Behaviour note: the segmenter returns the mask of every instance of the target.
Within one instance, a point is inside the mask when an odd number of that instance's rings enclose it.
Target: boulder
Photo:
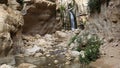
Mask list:
[[[38,34],[43,35],[48,33],[52,33],[61,28],[60,22],[59,24],[56,20],[56,6],[55,2],[53,2],[46,0],[34,0],[34,3],[26,7],[29,7],[28,11],[27,9],[27,13],[28,14],[24,15],[25,24],[23,28],[23,33],[26,34],[32,34],[33,35]]]
[[[40,50],[40,47],[39,47],[35,45],[31,48],[27,48],[25,51],[25,54],[26,56],[33,55],[38,51]]]
[[[79,57],[80,53],[81,52],[75,51],[71,51],[71,56],[75,57]]]
[[[24,21],[22,16],[20,12],[16,10],[14,10],[4,5],[1,5],[0,3],[0,56],[7,56],[12,48],[13,45],[15,45],[14,49],[15,47],[17,49],[16,53],[18,50],[19,45],[22,45],[21,33],[22,27],[24,23],[23,21]]]

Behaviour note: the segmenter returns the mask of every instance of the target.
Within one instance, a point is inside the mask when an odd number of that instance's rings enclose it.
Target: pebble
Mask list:
[[[50,62],[48,65],[51,66]]]
[[[52,58],[56,56],[52,55],[51,55]]]
[[[71,57],[66,57],[67,60],[71,60]]]
[[[57,64],[58,62],[58,60],[54,60],[54,63]]]
[[[37,34],[35,36],[36,40],[37,39],[41,38],[41,35]]]
[[[50,57],[50,54],[47,54],[46,57]]]
[[[60,49],[55,49],[55,51],[58,51]]]
[[[76,57],[74,60],[74,62],[79,62],[79,57]]]
[[[42,56],[42,53],[36,53],[34,57],[38,57]]]
[[[70,56],[70,54],[68,53],[66,53],[65,56]]]
[[[64,64],[69,65],[70,63],[70,61],[68,61]]]

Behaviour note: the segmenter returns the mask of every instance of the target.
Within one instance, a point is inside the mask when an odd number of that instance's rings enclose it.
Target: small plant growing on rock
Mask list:
[[[99,50],[101,44],[102,46],[101,40],[97,37],[99,36],[93,35],[91,35],[87,33],[86,34],[82,34],[84,35],[78,37],[77,40],[78,45],[77,50],[77,51],[81,52],[81,50],[83,54],[84,52],[84,55],[82,54],[81,53],[79,57],[81,58],[79,58],[80,62],[84,64],[88,64],[92,61],[95,61],[98,57],[99,59],[100,55]]]

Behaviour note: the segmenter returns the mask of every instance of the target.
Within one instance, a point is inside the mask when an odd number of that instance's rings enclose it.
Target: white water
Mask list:
[[[70,12],[70,16],[71,26],[71,30],[75,30],[75,22],[73,13],[70,11],[69,14]]]

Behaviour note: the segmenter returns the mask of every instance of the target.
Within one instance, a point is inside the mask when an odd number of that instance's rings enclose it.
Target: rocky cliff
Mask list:
[[[13,50],[13,46],[16,46],[14,48],[17,49],[18,49],[20,45],[22,45],[21,37],[21,33],[22,27],[24,23],[23,17],[22,16],[20,12],[16,10],[10,8],[4,5],[0,4],[0,56],[6,56],[11,53],[10,52],[12,53]]]
[[[118,39],[120,39],[120,1],[118,0],[111,0],[108,4],[107,6],[107,3],[103,3],[101,6],[101,11],[98,15],[97,13],[92,15],[92,16],[89,17],[89,22],[87,23],[88,25],[86,28],[86,30],[89,30],[89,32],[94,33],[100,33],[100,35],[104,36],[106,38],[112,37]]]
[[[120,66],[119,67],[120,57],[119,59],[120,53],[120,0],[109,0],[111,1],[102,3],[101,8],[101,12],[99,14],[97,13],[92,14],[89,18],[89,22],[88,20],[86,27],[86,30],[90,32],[90,33],[97,34],[101,37],[99,38],[102,38],[104,42],[104,46],[103,44],[100,49],[101,53],[101,58],[99,59],[95,62],[93,62],[93,66],[95,66],[97,68],[99,67],[104,68],[119,68]]]
[[[23,28],[23,33],[26,34],[39,34],[44,35],[46,33],[52,33],[61,28],[60,25],[60,24],[56,19],[56,6],[55,2],[44,0],[36,0],[31,6],[30,4],[31,7],[27,10],[27,14],[24,16],[25,24]]]
[[[20,63],[20,68],[29,68],[29,66],[35,66],[27,63],[31,63],[36,65],[39,66],[55,68],[62,67],[60,64],[62,64],[64,68],[64,64],[69,66],[66,68],[80,68],[79,58],[80,52],[76,51],[72,51],[72,50],[76,45],[77,47],[76,41],[73,41],[69,47],[68,43],[80,33],[80,35],[85,32],[88,32],[92,34],[97,34],[102,39],[104,43],[100,48],[100,53],[101,57],[97,60],[96,61],[91,63],[90,65],[96,68],[120,68],[120,17],[120,1],[118,0],[110,0],[109,2],[105,2],[109,0],[101,0],[101,12],[99,13],[95,13],[91,14],[88,18],[88,20],[85,25],[85,30],[82,30],[78,29],[74,31],[62,30],[64,31],[57,31],[56,30],[61,28],[61,23],[59,23],[59,18],[57,18],[56,12],[56,8],[57,8],[59,12],[59,8],[56,7],[55,0],[27,0],[26,4],[28,5],[23,8],[27,9],[27,14],[23,16],[21,12],[17,10],[16,10],[19,5],[15,0],[8,0],[8,4],[6,0],[0,0],[0,3],[4,3],[8,5],[6,5],[0,4],[0,58],[0,65],[3,64],[0,68],[5,67],[9,68],[8,64],[12,62],[15,63],[12,65],[19,65]],[[77,4],[79,9],[76,11],[81,12],[85,10],[81,9],[85,7],[80,5],[85,4],[89,0],[75,0],[76,4]],[[20,54],[14,57],[12,57],[15,62],[12,61],[3,57],[4,56],[8,56],[8,55],[21,53],[22,51],[21,50],[23,46],[24,50],[23,54]],[[47,34],[47,33],[51,33],[56,31],[56,33],[51,34]],[[78,63],[77,67],[72,67],[77,64]],[[22,34],[22,28],[24,33]],[[80,3],[79,4],[80,1],[84,1]],[[23,34],[28,34],[28,35],[23,35]],[[25,21],[25,26],[24,23],[24,19]],[[33,34],[34,36],[29,35]],[[80,19],[82,18],[80,15]],[[85,8],[87,8],[86,5]],[[64,0],[67,1],[69,0]],[[86,9],[85,12],[87,11]],[[40,36],[43,35],[45,36]],[[6,61],[9,60],[8,62]],[[74,65],[69,65],[72,64]]]

